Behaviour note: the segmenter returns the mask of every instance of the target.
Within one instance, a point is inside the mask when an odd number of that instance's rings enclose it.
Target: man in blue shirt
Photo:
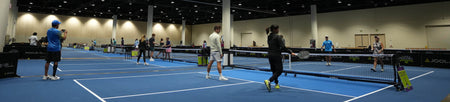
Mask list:
[[[333,51],[336,52],[333,44],[331,40],[328,40],[328,35],[326,35],[325,38],[326,39],[323,43],[321,49],[322,52],[324,47],[325,47],[325,52],[330,53]],[[326,56],[326,58],[325,58],[327,62],[326,66],[327,65],[331,65],[331,56]]]
[[[63,32],[62,32],[59,30],[58,29],[60,24],[62,23],[57,20],[53,20],[55,21],[52,21],[52,28],[48,29],[47,34],[48,45],[47,48],[47,54],[45,68],[45,74],[43,77],[44,80],[50,79],[53,80],[57,80],[61,79],[57,76],[56,77],[56,72],[58,67],[58,63],[61,59],[61,39],[64,40],[65,40],[67,35],[67,31]],[[54,62],[53,67],[53,74],[52,76],[48,76],[48,69],[50,62]]]

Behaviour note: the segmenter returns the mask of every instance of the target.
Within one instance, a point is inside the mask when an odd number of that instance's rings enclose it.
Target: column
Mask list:
[[[231,44],[230,40],[231,30],[230,31],[231,25],[231,19],[230,6],[231,0],[223,0],[222,7],[222,31],[224,42],[224,47],[225,49],[229,49],[230,47],[230,42]]]
[[[151,38],[151,36],[153,33],[153,5],[148,5],[147,21],[147,31],[146,36],[147,38]]]
[[[231,41],[230,46],[233,47],[234,43],[234,27],[233,26],[234,16],[235,15],[231,14],[230,19],[230,28],[231,26],[230,30],[231,28],[230,33],[230,43]]]
[[[186,20],[182,20],[182,36],[181,37],[182,45],[185,45],[186,40],[185,35],[186,24]]]
[[[10,0],[0,0],[0,52],[3,52],[3,48],[5,44],[6,40],[5,42],[5,36],[7,32],[8,23],[8,19],[10,7]]]
[[[112,28],[113,26],[112,33],[112,38],[114,38],[115,40],[117,31],[116,28],[117,30],[117,15],[113,15],[113,24]]]
[[[316,5],[311,5],[311,29],[312,35],[314,40],[316,40],[316,43],[315,44],[317,49],[318,43],[317,43],[318,41],[318,32],[317,17],[317,10]]]

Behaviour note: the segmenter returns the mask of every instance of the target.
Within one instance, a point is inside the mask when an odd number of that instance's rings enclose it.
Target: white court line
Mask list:
[[[345,95],[336,93],[335,93],[320,91],[307,89],[297,88],[289,86],[287,86],[284,85],[280,87],[284,87],[298,90],[307,91],[319,93],[334,95],[339,96],[350,97],[352,98],[356,96]],[[251,82],[257,83],[264,84],[263,82],[259,82],[247,80],[238,78],[228,77],[227,78],[239,80]],[[209,74],[212,76],[217,76],[219,75]],[[206,73],[199,72],[197,73],[204,74]]]
[[[353,66],[355,67],[351,67],[342,69],[331,70],[327,71],[320,71],[324,73],[335,72],[345,70],[357,68],[362,66]]]
[[[126,78],[130,78],[145,77],[160,76],[175,75],[184,74],[188,74],[197,73],[199,72],[185,72],[183,73],[179,73],[163,74],[148,75],[144,75],[130,76],[114,77],[108,77],[98,78],[94,78],[78,79],[75,80],[92,80],[107,79],[113,79]]]
[[[150,93],[138,94],[132,95],[118,96],[110,97],[102,98],[106,100],[109,99],[123,98],[132,97],[142,96],[151,95],[163,94],[172,93],[181,92],[188,91],[201,90],[215,88],[221,87],[232,86],[246,84],[253,83],[255,82],[243,82],[241,83],[229,84],[214,86],[205,87],[195,88],[186,89],[178,90],[167,91],[157,92]]]
[[[57,70],[61,72],[63,71],[58,67],[57,66]],[[54,66],[52,65],[54,64],[50,63],[51,66]]]
[[[149,63],[149,65],[152,65],[164,68],[167,66],[163,66],[152,64]],[[136,61],[136,62],[132,60],[128,60],[126,59],[123,61],[135,62],[136,64],[137,60]]]
[[[143,68],[123,68],[109,69],[93,69],[79,70],[63,70],[66,72],[70,72],[85,71],[102,71],[117,70],[123,70],[138,69],[152,69],[149,67],[145,67]]]
[[[370,95],[375,93],[386,89],[394,86],[395,85],[390,85],[388,86],[387,86],[383,88],[379,89],[369,93],[356,97],[353,98],[345,101],[343,102],[348,102],[353,101],[360,98]],[[411,77],[410,81],[421,77],[432,73],[435,71],[430,71],[428,72],[412,78]]]
[[[77,64],[58,64],[61,65],[91,65],[104,64],[130,64],[130,62],[126,63],[91,63]]]
[[[72,80],[75,82],[80,86],[93,95],[102,102],[107,102],[89,89],[80,83],[76,80]]]

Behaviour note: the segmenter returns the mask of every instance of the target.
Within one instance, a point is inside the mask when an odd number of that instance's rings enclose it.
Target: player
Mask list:
[[[62,23],[57,20],[53,20],[55,21],[52,21],[52,28],[48,29],[47,34],[48,45],[47,48],[47,54],[45,68],[45,74],[43,77],[44,80],[50,79],[53,80],[58,80],[61,78],[55,75],[58,67],[58,63],[61,59],[61,40],[59,39],[66,39],[67,35],[67,31],[63,32],[59,31],[58,29],[60,24]],[[48,71],[50,62],[53,62],[53,74],[52,76],[48,76]]]
[[[138,47],[139,45],[138,49],[139,47],[139,52],[137,60],[137,64],[139,64],[139,59],[140,61],[141,54],[143,54],[144,65],[148,65],[148,63],[146,63],[146,58],[145,60],[146,57],[146,55],[145,50],[147,49],[147,45],[146,41],[147,43],[146,39],[145,34],[143,37],[142,35],[142,39],[141,37]]]
[[[325,47],[325,52],[327,53],[331,53],[332,51],[336,52],[335,48],[331,40],[328,40],[328,35],[326,35],[325,38],[325,40],[322,45],[321,50],[322,52],[324,47]],[[331,65],[331,56],[326,56],[326,58],[325,58],[327,62],[326,65],[329,65],[327,66]]]
[[[277,25],[271,25],[270,27],[266,29],[266,34],[268,34],[268,46],[269,44],[268,54],[270,66],[271,72],[272,70],[272,75],[269,80],[264,80],[265,85],[269,92],[271,91],[271,87],[270,83],[274,81],[276,85],[275,88],[278,89],[280,88],[278,78],[282,73],[283,72],[282,55],[282,51],[287,51],[292,55],[294,56],[295,55],[290,49],[286,48],[282,38],[278,33],[279,33],[279,26]],[[269,29],[271,33],[270,34],[269,33]]]
[[[154,48],[156,43],[155,40],[155,34],[152,34],[152,36],[149,40],[149,47],[150,57],[150,61],[154,61],[153,56],[155,49],[156,48]]]
[[[371,50],[373,51],[373,54],[383,54],[384,47],[383,43],[379,42],[379,40],[378,36],[375,36],[375,41],[373,45]],[[381,65],[381,70],[383,73],[384,69],[384,65],[382,57],[374,57],[374,64],[373,68],[370,69],[374,72],[376,72],[377,61],[380,61]]]
[[[219,26],[214,26],[214,32],[209,36],[210,44],[210,62],[208,64],[207,68],[207,72],[206,79],[210,79],[211,78],[209,74],[211,69],[211,67],[215,60],[217,63],[217,67],[219,74],[219,80],[229,80],[223,76],[222,73],[221,63],[223,55],[221,45],[221,36],[219,34],[221,30],[221,27]]]

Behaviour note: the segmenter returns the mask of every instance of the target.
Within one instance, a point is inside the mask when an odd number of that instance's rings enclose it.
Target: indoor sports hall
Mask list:
[[[0,102],[233,102],[397,102],[401,101],[416,102],[450,102],[450,0],[0,0]]]

